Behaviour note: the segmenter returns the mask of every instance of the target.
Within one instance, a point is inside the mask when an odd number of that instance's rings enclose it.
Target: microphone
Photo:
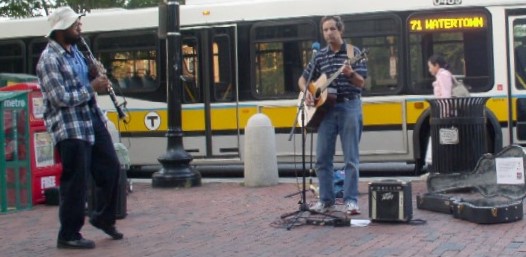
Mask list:
[[[311,47],[313,52],[313,55],[317,55],[316,54],[320,49],[320,44],[318,42],[314,42]]]

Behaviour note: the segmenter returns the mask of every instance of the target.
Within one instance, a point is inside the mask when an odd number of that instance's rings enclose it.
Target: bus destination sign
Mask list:
[[[486,28],[487,24],[486,17],[480,14],[469,14],[465,15],[427,16],[423,16],[411,17],[409,20],[409,32],[422,32],[445,31],[453,31],[464,30],[479,29]]]

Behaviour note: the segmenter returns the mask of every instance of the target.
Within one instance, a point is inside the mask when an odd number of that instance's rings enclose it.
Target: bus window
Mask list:
[[[25,44],[21,41],[8,41],[4,42],[0,42],[0,72],[9,73],[25,73],[24,65],[25,66],[24,58],[25,54]]]
[[[230,101],[234,100],[235,86],[231,76],[232,72],[232,64],[230,46],[230,39],[228,35],[224,34],[214,36],[213,51],[213,66],[214,82],[214,86],[213,90],[214,100],[220,102]]]
[[[440,54],[446,59],[449,65],[449,70],[458,78],[464,82],[471,92],[483,92],[492,88],[492,81],[489,73],[491,64],[489,52],[490,47],[489,32],[486,13],[480,12],[450,12],[438,14],[421,13],[412,15],[408,18],[409,39],[410,49],[409,55],[410,69],[410,79],[412,88],[415,93],[431,94],[433,77],[428,73],[427,60],[432,54]]]
[[[157,42],[156,34],[150,33],[125,34],[113,33],[108,35],[102,35],[96,38],[93,44],[95,47],[95,54],[107,70],[107,74],[114,86],[118,86],[120,92],[150,92],[156,90],[158,86],[156,41]]]
[[[183,68],[182,72],[183,84],[183,103],[194,103],[201,102],[201,95],[199,82],[198,77],[199,66],[197,44],[197,39],[194,37],[185,37],[183,40],[182,50],[183,58]]]
[[[253,70],[252,92],[256,98],[264,99],[289,98],[297,97],[298,89],[297,82],[304,68],[308,63],[312,52],[311,45],[317,38],[318,26],[314,22],[306,21],[297,22],[289,21],[281,21],[277,22],[262,22],[253,26],[250,35],[254,51],[251,55],[252,61],[249,63],[255,63]]]
[[[42,52],[48,44],[48,40],[43,38],[37,38],[39,39],[35,39],[30,43],[29,48],[29,62],[30,60],[29,67],[29,73],[34,74],[36,74],[36,67],[38,63],[40,56]]]
[[[370,16],[363,17],[342,17],[344,24],[344,37],[345,41],[363,50],[367,49],[368,52],[367,57],[368,77],[366,77],[364,94],[371,95],[397,94],[402,89],[402,85],[399,81],[399,58],[401,26],[401,22],[398,17],[389,15],[378,15]]]
[[[515,73],[516,87],[517,89],[526,90],[526,20],[515,20],[513,25],[514,41],[514,46],[515,68]]]

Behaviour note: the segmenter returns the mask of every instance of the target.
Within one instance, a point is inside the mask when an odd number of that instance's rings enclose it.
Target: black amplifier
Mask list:
[[[412,197],[411,182],[409,182],[398,180],[382,180],[369,183],[369,218],[373,221],[398,222],[409,222],[412,218]]]

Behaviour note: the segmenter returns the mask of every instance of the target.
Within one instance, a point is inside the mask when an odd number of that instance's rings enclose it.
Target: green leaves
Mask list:
[[[90,12],[94,9],[113,8],[122,8],[131,9],[149,7],[157,7],[162,0],[54,0],[4,0],[0,2],[0,17],[23,18],[41,16],[46,16],[55,8],[59,6],[69,5],[74,10],[77,12]],[[185,0],[178,0],[181,4],[185,4]]]
[[[47,3],[43,0],[4,0],[0,5],[0,17],[12,17],[16,18],[29,17],[42,16],[41,11],[45,9],[43,5]]]

